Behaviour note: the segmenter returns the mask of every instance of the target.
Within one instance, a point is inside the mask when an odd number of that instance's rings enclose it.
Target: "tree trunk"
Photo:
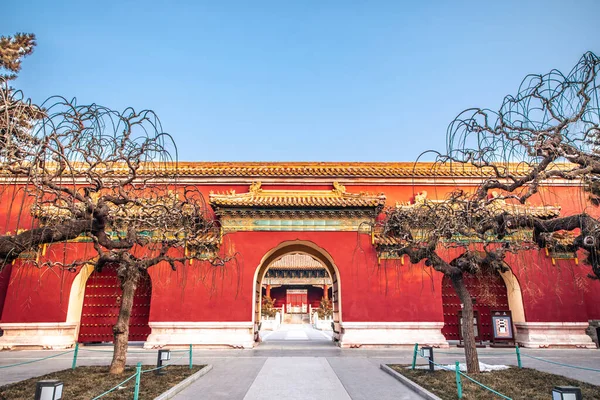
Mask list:
[[[465,284],[462,274],[449,276],[454,288],[463,306],[462,311],[462,336],[464,344],[465,355],[468,373],[479,373],[480,371],[477,351],[474,330],[473,320],[474,316],[472,298]]]
[[[136,266],[124,265],[119,267],[118,275],[121,281],[122,295],[119,313],[117,321],[113,328],[114,342],[114,348],[113,357],[109,372],[112,374],[121,374],[124,370],[126,363],[128,345],[129,323],[132,310],[135,291],[136,290],[140,274]]]

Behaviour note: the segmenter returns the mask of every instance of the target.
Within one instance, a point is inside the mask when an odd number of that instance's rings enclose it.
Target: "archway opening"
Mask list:
[[[112,329],[117,320],[122,296],[122,291],[115,266],[106,266],[99,272],[92,272],[86,282],[78,338],[79,343],[89,343],[112,342],[113,338]],[[145,270],[141,275],[134,296],[133,306],[129,324],[129,341],[135,342],[140,341],[145,341],[150,333],[149,320],[150,305],[152,290],[151,281],[148,274]]]
[[[320,338],[321,342],[325,338],[332,342],[338,342],[341,338],[340,328],[341,314],[341,296],[339,284],[339,274],[333,260],[326,251],[311,242],[301,241],[284,242],[270,251],[264,257],[256,271],[254,287],[254,306],[253,319],[255,330],[255,340],[259,341],[272,335],[269,331],[282,330],[296,331],[303,329],[308,332],[310,337]],[[305,337],[306,333],[295,333],[300,338]],[[303,328],[296,327],[303,324]]]

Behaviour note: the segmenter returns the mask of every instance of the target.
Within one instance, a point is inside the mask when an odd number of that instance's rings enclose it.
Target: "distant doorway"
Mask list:
[[[272,263],[267,270],[262,282],[262,290],[261,317],[265,319],[265,300],[270,300],[279,314],[282,323],[313,323],[316,314],[332,320],[332,303],[331,299],[332,289],[332,279],[324,264],[307,253],[289,253]]]

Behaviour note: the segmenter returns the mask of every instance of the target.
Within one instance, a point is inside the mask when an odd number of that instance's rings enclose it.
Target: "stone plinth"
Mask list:
[[[73,347],[76,340],[76,332],[77,324],[69,323],[1,323],[0,328],[5,332],[0,339],[0,349],[64,349]]]
[[[341,347],[373,347],[414,346],[415,342],[421,345],[428,345],[436,347],[445,348],[449,347],[448,343],[442,334],[441,330],[444,324],[443,322],[341,322],[342,332],[341,339],[339,343]]]
[[[167,346],[171,347],[195,345],[210,348],[252,348],[254,345],[254,324],[250,322],[150,322],[149,325],[152,331],[144,345],[144,348],[159,348]]]
[[[586,334],[586,330],[589,326],[589,322],[515,322],[516,330],[516,339],[520,346],[534,348],[546,348],[550,347],[561,348],[595,348],[596,346],[590,337]]]

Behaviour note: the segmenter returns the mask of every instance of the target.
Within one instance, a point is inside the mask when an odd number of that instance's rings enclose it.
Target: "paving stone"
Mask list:
[[[330,332],[314,330],[308,325],[283,325],[280,330],[270,333],[260,345],[252,350],[194,350],[194,363],[213,364],[213,370],[177,395],[175,399],[180,400],[204,398],[211,399],[248,399],[277,397],[281,399],[310,398],[329,399],[416,399],[416,395],[378,368],[381,363],[410,364],[413,349],[340,349],[331,342]],[[600,350],[566,349],[521,349],[523,365],[595,384],[600,383],[600,373],[564,367],[525,357],[527,355],[548,359],[552,361],[586,367],[600,369]],[[12,368],[0,369],[0,385],[18,381],[62,369],[71,368],[72,353],[47,360]],[[112,346],[80,346],[78,365],[106,365],[110,363]],[[62,352],[54,351],[0,351],[0,366],[37,359]],[[481,361],[490,364],[516,365],[517,360],[513,349],[488,349],[479,349]],[[463,349],[441,349],[435,354],[436,362],[449,363],[464,360]],[[156,354],[151,352],[146,354],[130,354],[127,364],[134,365],[139,361],[147,364],[155,364]],[[184,357],[175,364],[186,364],[188,359]],[[132,351],[143,351],[139,346],[131,346]],[[108,350],[108,352],[93,352],[88,350]]]
[[[319,357],[305,357],[295,358],[284,357],[268,359],[243,400],[274,399],[289,399],[320,400],[324,399],[341,400],[347,400],[351,398],[325,358]]]

